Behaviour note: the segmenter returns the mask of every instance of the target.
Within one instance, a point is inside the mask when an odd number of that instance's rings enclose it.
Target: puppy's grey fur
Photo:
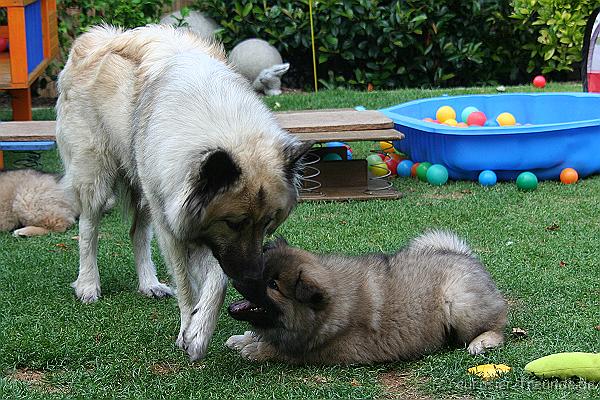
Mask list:
[[[357,257],[338,255],[318,255],[288,246],[280,241],[265,253],[265,270],[262,288],[251,289],[241,284],[235,284],[252,302],[245,300],[230,305],[229,312],[234,318],[249,321],[254,329],[244,334],[230,337],[226,344],[251,360],[278,360],[292,363],[349,364],[415,359],[449,345],[466,346],[470,354],[479,354],[502,343],[506,319],[506,303],[488,273],[463,240],[450,232],[432,231],[416,238],[405,248],[393,255],[375,254]]]
[[[174,275],[182,323],[177,342],[194,360],[203,357],[214,329],[227,284],[225,273],[239,280],[258,275],[262,269],[262,242],[266,233],[275,229],[286,217],[296,202],[300,158],[310,145],[301,143],[280,128],[271,113],[259,99],[245,79],[228,66],[222,47],[191,32],[166,26],[149,26],[127,31],[105,26],[93,28],[75,41],[58,82],[60,95],[57,104],[57,142],[65,168],[65,182],[73,192],[80,210],[80,265],[78,278],[72,285],[78,298],[85,303],[95,302],[100,297],[100,282],[97,261],[98,231],[103,210],[117,188],[124,188],[133,219],[131,233],[140,292],[148,296],[161,297],[173,294],[168,286],[158,281],[150,251],[153,226],[167,265]]]
[[[52,232],[64,232],[74,223],[77,216],[73,199],[63,187],[55,175],[40,172],[33,170],[16,170],[0,172],[0,231],[13,231],[13,236],[33,236],[42,235]]]

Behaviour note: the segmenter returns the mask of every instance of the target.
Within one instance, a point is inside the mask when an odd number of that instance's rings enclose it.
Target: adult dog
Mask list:
[[[58,83],[60,95],[57,104],[57,141],[65,169],[65,182],[72,188],[80,209],[80,266],[78,278],[72,285],[78,297],[85,303],[95,302],[101,294],[97,260],[98,230],[104,205],[119,187],[124,192],[133,216],[131,231],[140,292],[148,296],[161,297],[172,294],[171,289],[158,281],[150,255],[151,225],[154,229],[166,263],[174,274],[181,317],[181,326],[177,342],[195,360],[203,357],[214,328],[227,284],[226,274],[241,281],[255,277],[262,271],[262,244],[265,234],[271,232],[286,218],[296,202],[300,159],[309,147],[283,131],[243,78],[227,65],[222,48],[187,31],[165,26],[149,26],[127,31],[104,26],[91,29],[75,41]]]
[[[293,363],[350,364],[415,359],[450,344],[466,346],[470,354],[479,354],[502,343],[506,319],[506,303],[487,272],[465,243],[452,233],[432,231],[416,238],[407,247],[392,255],[377,254],[355,257],[339,255],[316,255],[300,249],[290,247],[283,241],[276,242],[265,254],[265,269],[262,287],[257,284],[247,288],[241,283],[233,283],[248,299],[231,304],[228,311],[234,318],[251,322],[255,331],[230,337],[226,344],[251,360],[262,361],[271,359]]]

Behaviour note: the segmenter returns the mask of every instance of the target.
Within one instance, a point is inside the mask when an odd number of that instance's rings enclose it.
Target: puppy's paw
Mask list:
[[[467,349],[471,355],[477,355],[485,353],[489,349],[496,347],[503,343],[504,339],[501,333],[492,331],[488,331],[483,333],[474,339],[469,345]]]
[[[82,303],[87,304],[95,302],[99,299],[101,293],[99,284],[93,283],[81,283],[78,279],[70,285],[75,289],[75,293],[77,297]]]
[[[29,237],[45,235],[49,233],[50,232],[48,229],[40,227],[32,226],[27,226],[22,228],[14,230],[13,232],[13,236],[18,237]]]
[[[252,342],[256,340],[254,336],[251,331],[247,331],[242,335],[233,335],[226,341],[225,346],[235,351],[239,351],[247,345]]]
[[[170,287],[166,285],[161,283],[157,283],[157,284],[145,286],[139,288],[139,292],[145,296],[153,298],[162,298],[167,297],[174,296],[174,292]]]
[[[261,341],[254,341],[249,343],[241,349],[240,354],[243,358],[253,362],[263,362],[275,358],[276,352],[273,346],[265,342]]]

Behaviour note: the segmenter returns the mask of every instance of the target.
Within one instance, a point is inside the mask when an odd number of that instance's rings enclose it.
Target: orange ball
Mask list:
[[[566,168],[561,171],[560,176],[560,181],[564,184],[572,184],[577,182],[578,180],[578,174],[576,170],[572,168]]]
[[[412,177],[416,177],[416,171],[417,167],[421,164],[417,162],[416,164],[415,162],[411,168],[411,175]]]

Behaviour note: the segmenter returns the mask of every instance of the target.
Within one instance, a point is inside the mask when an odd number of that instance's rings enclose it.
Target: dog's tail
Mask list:
[[[472,251],[465,241],[452,232],[443,230],[431,230],[423,234],[412,240],[408,247],[410,251],[420,252],[425,251],[447,251],[470,256],[474,255]]]

